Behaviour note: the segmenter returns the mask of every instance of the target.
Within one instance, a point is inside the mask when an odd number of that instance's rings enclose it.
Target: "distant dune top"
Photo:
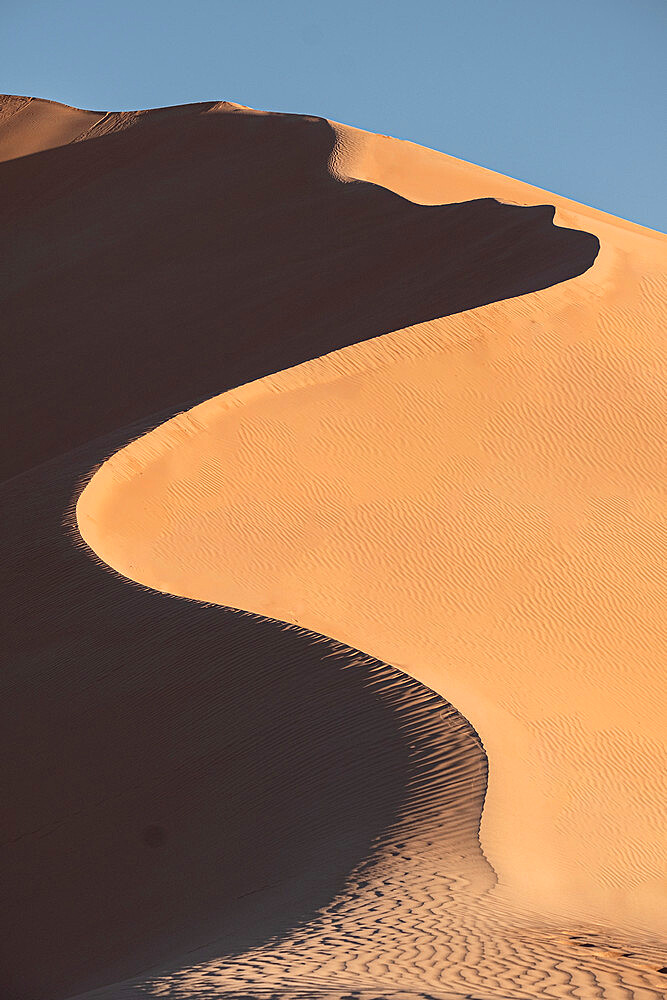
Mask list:
[[[121,130],[151,121],[162,120],[173,115],[196,115],[213,111],[232,111],[243,106],[229,102],[203,102],[163,108],[120,112],[110,112],[83,110],[45,99],[12,95],[0,95],[0,162],[17,158],[93,137],[97,138],[110,132]]]

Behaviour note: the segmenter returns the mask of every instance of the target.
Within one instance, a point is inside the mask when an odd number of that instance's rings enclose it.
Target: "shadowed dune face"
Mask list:
[[[295,117],[237,113],[185,114],[1,164],[0,252],[5,263],[0,281],[0,307],[9,336],[5,348],[1,416],[15,428],[0,471],[5,477],[165,407],[177,408],[236,385],[388,331],[541,288],[580,274],[594,262],[598,240],[587,233],[554,227],[551,207],[512,207],[490,199],[440,206],[418,206],[370,183],[341,183],[326,169],[336,140],[329,123]],[[35,405],[47,418],[36,434],[32,415]]]
[[[182,965],[184,954],[210,946],[218,957],[244,950],[312,917],[389,838],[432,827],[451,853],[452,872],[487,887],[494,881],[476,841],[487,765],[471,728],[444,701],[393,669],[338,651],[280,626],[132,587],[92,561],[62,524],[80,483],[97,464],[138,432],[133,421],[175,411],[198,399],[381,333],[563,281],[589,268],[599,247],[594,236],[552,226],[552,209],[510,207],[489,199],[434,207],[417,206],[374,185],[336,181],[327,169],[334,142],[331,126],[318,120],[236,113],[168,119],[0,165],[3,272],[0,302],[8,335],[3,366],[3,417],[13,428],[1,471],[16,477],[3,486],[3,602],[9,626],[3,644],[1,753],[9,765],[8,823],[1,855],[5,925],[0,982],[5,997],[57,998],[157,966]]]
[[[484,888],[494,881],[476,841],[487,770],[484,754],[469,726],[443,700],[392,668],[318,638],[272,622],[172,598],[130,585],[96,563],[61,525],[81,473],[100,458],[99,444],[7,483],[0,494],[2,517],[3,610],[9,625],[3,648],[0,748],[7,780],[1,852],[4,930],[0,958],[2,998],[53,1000],[154,967],[170,967],[189,951],[198,959],[240,952],[309,919],[342,890],[350,872],[371,862],[388,838],[409,839],[415,815],[451,842],[453,876],[464,870]]]

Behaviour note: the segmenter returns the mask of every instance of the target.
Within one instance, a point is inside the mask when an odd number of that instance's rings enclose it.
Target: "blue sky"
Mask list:
[[[0,0],[0,91],[43,97],[94,110],[122,110],[224,98],[261,109],[310,113],[414,141],[491,168],[656,229],[667,231],[665,95],[667,91],[667,3],[663,0],[338,0],[109,0]]]

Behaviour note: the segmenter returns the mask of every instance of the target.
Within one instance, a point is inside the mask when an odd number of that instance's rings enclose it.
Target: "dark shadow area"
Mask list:
[[[484,869],[477,836],[486,772],[485,755],[469,726],[441,700],[401,673],[351,652],[332,655],[329,643],[270,622],[153,593],[123,581],[91,559],[62,524],[82,476],[143,428],[130,424],[383,332],[546,286],[586,271],[598,251],[595,237],[553,227],[551,208],[521,209],[487,201],[422,208],[371,184],[341,184],[326,173],[334,133],[322,120],[234,113],[177,117],[0,165],[3,343],[2,416],[12,435],[3,450],[2,474],[10,476],[52,460],[7,482],[0,493],[3,620],[0,727],[5,813],[0,848],[3,912],[0,988],[7,1000],[53,1000],[153,968],[203,957],[207,941],[217,955],[238,953],[305,922],[341,890],[350,871],[371,859],[377,843],[408,815],[456,817],[456,839]],[[421,779],[438,764],[438,777],[424,787]]]
[[[582,273],[594,262],[599,242],[590,234],[552,226],[552,207],[518,208],[489,199],[439,206],[418,206],[372,183],[341,183],[327,172],[335,135],[326,121],[295,116],[181,111],[175,117],[157,118],[139,127],[0,164],[0,307],[5,332],[0,400],[2,419],[13,431],[3,450],[0,478],[5,478],[166,407],[180,407],[245,382],[391,330],[539,289]]]
[[[0,690],[0,752],[3,763],[5,816],[0,851],[3,904],[0,985],[5,1000],[54,1000],[151,969],[239,953],[305,922],[342,890],[351,870],[372,860],[378,841],[412,822],[443,824],[443,813],[451,819],[457,871],[463,850],[484,873],[477,835],[486,781],[486,759],[469,726],[438,696],[396,670],[352,651],[337,651],[330,641],[273,622],[148,591],[99,566],[61,524],[82,473],[123,442],[108,439],[14,479],[0,490],[3,612],[6,622]],[[408,787],[432,773],[432,784]]]

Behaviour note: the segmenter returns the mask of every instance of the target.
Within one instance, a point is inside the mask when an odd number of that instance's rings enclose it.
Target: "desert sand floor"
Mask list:
[[[312,118],[263,114],[226,103],[98,115],[24,98],[5,98],[0,111],[3,259],[0,298],[7,331],[2,400],[11,433],[2,466],[4,654],[1,736],[8,800],[2,841],[5,932],[0,957],[0,983],[7,998],[124,997],[661,997],[667,984],[662,946],[664,772],[660,725],[660,515],[665,239],[655,234],[435,152]]]

